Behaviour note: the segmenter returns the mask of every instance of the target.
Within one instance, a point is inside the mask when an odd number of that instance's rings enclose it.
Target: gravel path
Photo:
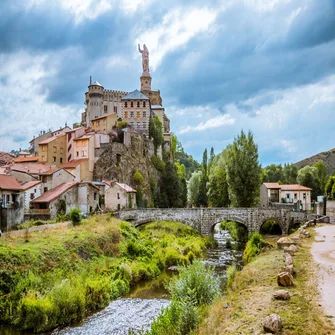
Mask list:
[[[325,225],[320,227],[315,228],[316,234],[315,242],[313,243],[311,251],[314,259],[319,266],[319,282],[318,286],[321,296],[321,302],[320,302],[323,307],[326,314],[331,317],[331,319],[335,325],[335,225]]]

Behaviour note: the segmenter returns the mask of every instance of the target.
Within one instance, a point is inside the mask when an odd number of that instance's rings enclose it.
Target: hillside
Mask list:
[[[335,166],[335,148],[332,149],[328,151],[319,153],[296,163],[295,164],[299,169],[307,165],[312,165],[318,162],[318,161],[322,161],[325,165],[327,168],[328,173],[331,174],[334,172]]]

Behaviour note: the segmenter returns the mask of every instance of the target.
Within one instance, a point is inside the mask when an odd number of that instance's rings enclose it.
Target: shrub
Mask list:
[[[81,210],[78,208],[72,208],[69,213],[69,218],[70,218],[72,222],[75,226],[80,224],[82,219],[81,216]]]
[[[166,165],[164,161],[162,160],[157,156],[152,156],[151,159],[152,164],[153,164],[156,169],[157,170],[161,172],[164,172],[165,166]]]
[[[234,264],[232,265],[231,265],[227,268],[226,273],[227,274],[226,289],[227,289],[231,288],[235,275],[237,271],[236,265]]]
[[[132,177],[133,182],[137,185],[142,185],[144,180],[144,178],[142,174],[139,170],[135,169],[135,170]]]
[[[206,248],[213,249],[217,248],[218,246],[218,242],[214,237],[210,236],[206,236],[204,239],[204,241]]]
[[[110,287],[111,285],[111,297],[112,299],[116,299],[121,296],[129,293],[130,287],[129,288],[129,283],[121,279],[117,279],[113,281],[112,280]]]
[[[264,245],[264,241],[262,235],[256,232],[254,232],[251,236],[249,240],[246,245],[246,247],[243,254],[243,262],[246,264],[250,262],[254,257],[260,253],[261,249]]]

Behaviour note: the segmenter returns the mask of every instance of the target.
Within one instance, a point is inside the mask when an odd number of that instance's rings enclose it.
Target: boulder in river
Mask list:
[[[283,286],[285,287],[289,286],[293,286],[293,279],[292,275],[288,272],[282,272],[277,275],[277,282],[279,286]]]
[[[272,314],[268,316],[263,320],[263,327],[264,331],[269,332],[273,334],[279,333],[282,328],[282,322],[280,316],[277,314]]]
[[[273,298],[277,300],[289,300],[291,298],[290,293],[286,290],[278,290],[273,293]]]

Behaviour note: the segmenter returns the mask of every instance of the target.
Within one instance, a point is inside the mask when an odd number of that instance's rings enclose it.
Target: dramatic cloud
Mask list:
[[[166,112],[171,121],[171,127],[187,150],[199,160],[205,147],[214,147],[218,153],[243,129],[252,131],[259,145],[260,157],[263,164],[298,160],[312,154],[335,147],[333,139],[335,96],[335,0],[205,0],[172,0],[168,1],[148,0],[46,0],[2,0],[0,6],[2,16],[0,25],[0,151],[27,146],[30,139],[40,131],[79,121],[90,74],[107,88],[130,91],[140,87],[141,57],[137,50],[137,43],[147,44],[150,54],[150,65],[154,89],[160,89]]]

